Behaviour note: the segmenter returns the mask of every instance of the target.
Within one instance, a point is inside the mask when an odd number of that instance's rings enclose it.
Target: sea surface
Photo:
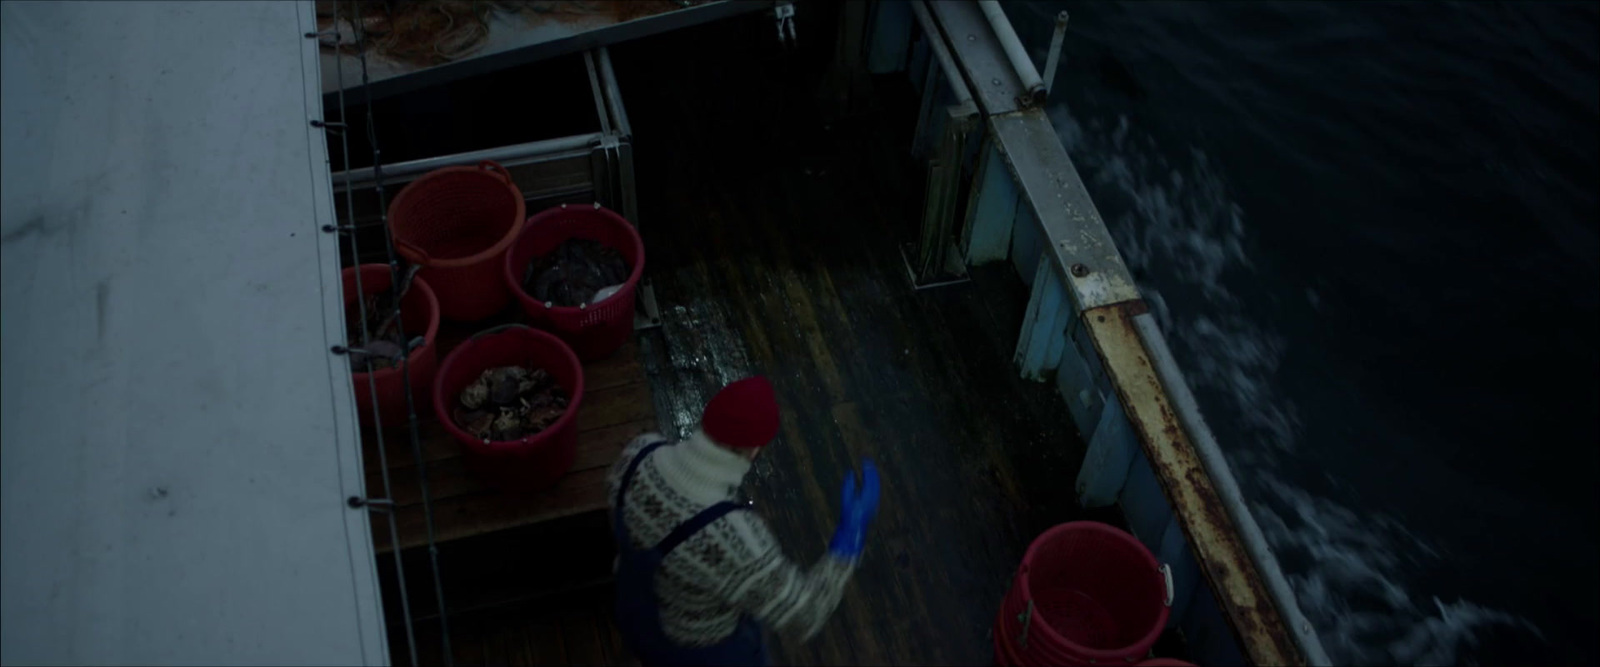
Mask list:
[[[1600,483],[1600,50],[1600,4],[1012,2],[1005,8],[1040,63],[1057,13],[1069,11],[1069,30],[1048,111],[1165,333],[1306,613],[1334,664],[1593,664],[1600,659]]]

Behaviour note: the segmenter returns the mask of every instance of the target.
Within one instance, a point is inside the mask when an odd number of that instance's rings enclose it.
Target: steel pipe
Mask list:
[[[491,160],[510,166],[527,159],[575,151],[587,151],[591,146],[598,145],[604,136],[600,132],[512,145],[383,165],[384,178],[401,180],[447,166],[475,164],[484,160]],[[333,182],[342,184],[349,177],[354,187],[362,187],[374,183],[374,170],[370,167],[333,173]]]
[[[965,103],[973,101],[971,93],[961,76],[960,72],[945,43],[943,35],[933,20],[922,0],[915,0],[909,5],[924,34],[941,70],[944,74],[950,87],[954,92],[960,102]]]
[[[601,126],[601,133],[611,135],[610,115],[604,97],[593,50],[584,52],[584,58],[596,112]]]
[[[997,0],[980,0],[977,3],[1001,44],[1002,48],[1033,104],[1040,104],[1044,102],[1046,94],[1045,85]]]
[[[1061,56],[1068,19],[1068,12],[1064,10],[1057,15],[1055,26],[1047,56],[1043,78],[1046,95],[1051,91]]]
[[[631,138],[631,125],[629,121],[621,98],[620,87],[617,81],[607,47],[602,46],[597,49],[601,79],[606,95],[606,100],[613,117],[613,121],[624,140]]]

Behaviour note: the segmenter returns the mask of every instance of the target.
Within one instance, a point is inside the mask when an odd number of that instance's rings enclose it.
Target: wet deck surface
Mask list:
[[[971,283],[916,292],[910,285],[897,246],[913,238],[920,214],[923,169],[907,154],[917,99],[892,77],[874,81],[870,102],[841,118],[819,107],[815,95],[833,34],[800,24],[815,52],[779,54],[768,23],[731,21],[612,49],[636,136],[641,227],[664,326],[638,336],[638,356],[651,385],[660,427],[671,436],[694,429],[704,404],[724,383],[758,373],[772,378],[782,407],[783,430],[759,461],[746,487],[794,560],[807,564],[822,556],[836,520],[839,484],[863,456],[875,459],[883,474],[883,503],[855,580],[823,634],[805,644],[774,637],[773,658],[780,664],[991,664],[990,624],[1030,537],[1054,523],[1085,517],[1120,523],[1114,509],[1083,513],[1071,497],[1084,446],[1052,385],[1020,380],[1011,361],[1028,291],[1008,264],[979,268]],[[602,512],[527,529],[460,541],[441,548],[455,653],[461,663],[626,662],[608,634],[610,544]],[[421,554],[406,554],[425,663],[440,649]],[[403,629],[390,623],[395,664],[406,664]]]
[[[752,374],[768,375],[777,389],[784,422],[779,436],[759,460],[747,487],[795,560],[808,563],[821,556],[835,523],[840,483],[863,456],[875,458],[884,479],[883,505],[854,584],[824,632],[811,643],[775,642],[776,661],[806,664],[920,663],[987,664],[991,658],[988,628],[1026,543],[1040,528],[1081,515],[1070,496],[1084,448],[1052,386],[1020,380],[1011,361],[1027,298],[1026,288],[1006,264],[976,272],[973,283],[916,292],[910,285],[897,245],[912,239],[920,216],[922,168],[908,156],[916,100],[892,79],[877,81],[875,105],[836,119],[814,102],[821,69],[779,54],[768,35],[729,35],[723,45],[749,58],[695,58],[689,66],[619,49],[615,53],[638,139],[641,221],[665,326],[640,342],[662,419],[680,435],[695,427],[705,401],[724,383]],[[670,87],[629,84],[649,80],[683,82]]]

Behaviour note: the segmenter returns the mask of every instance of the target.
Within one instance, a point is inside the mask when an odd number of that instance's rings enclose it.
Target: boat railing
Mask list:
[[[1170,623],[1182,628],[1193,657],[1202,664],[1327,664],[1327,658],[1239,490],[1236,481],[1092,199],[1043,108],[1050,80],[1040,78],[996,2],[904,2],[878,2],[856,17],[867,25],[841,27],[840,36],[860,35],[860,43],[845,46],[859,56],[859,66],[876,75],[904,71],[923,98],[913,150],[929,158],[929,193],[917,247],[906,252],[914,280],[920,287],[947,281],[969,265],[1008,261],[1032,290],[1013,359],[1022,376],[1054,384],[1089,445],[1074,487],[1083,507],[1120,506],[1133,533],[1172,568],[1176,587]],[[1067,20],[1060,14],[1045,69],[1053,76]],[[957,267],[941,266],[934,258],[946,257]]]

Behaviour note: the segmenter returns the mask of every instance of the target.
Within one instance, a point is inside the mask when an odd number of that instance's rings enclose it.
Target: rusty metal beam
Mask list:
[[[1189,437],[1182,426],[1132,318],[1146,311],[1143,301],[1129,301],[1084,310],[1083,320],[1121,404],[1190,544],[1199,565],[1248,660],[1257,665],[1302,665],[1306,662],[1267,588]]]
[[[1305,615],[1271,548],[1246,503],[1236,480],[1182,375],[1153,316],[1146,312],[1133,318],[1157,375],[1165,385],[1170,403],[1202,462],[1214,487],[1233,520],[1241,540],[1252,556],[1265,586],[1309,665],[1324,666],[1331,664],[1318,636]]]

